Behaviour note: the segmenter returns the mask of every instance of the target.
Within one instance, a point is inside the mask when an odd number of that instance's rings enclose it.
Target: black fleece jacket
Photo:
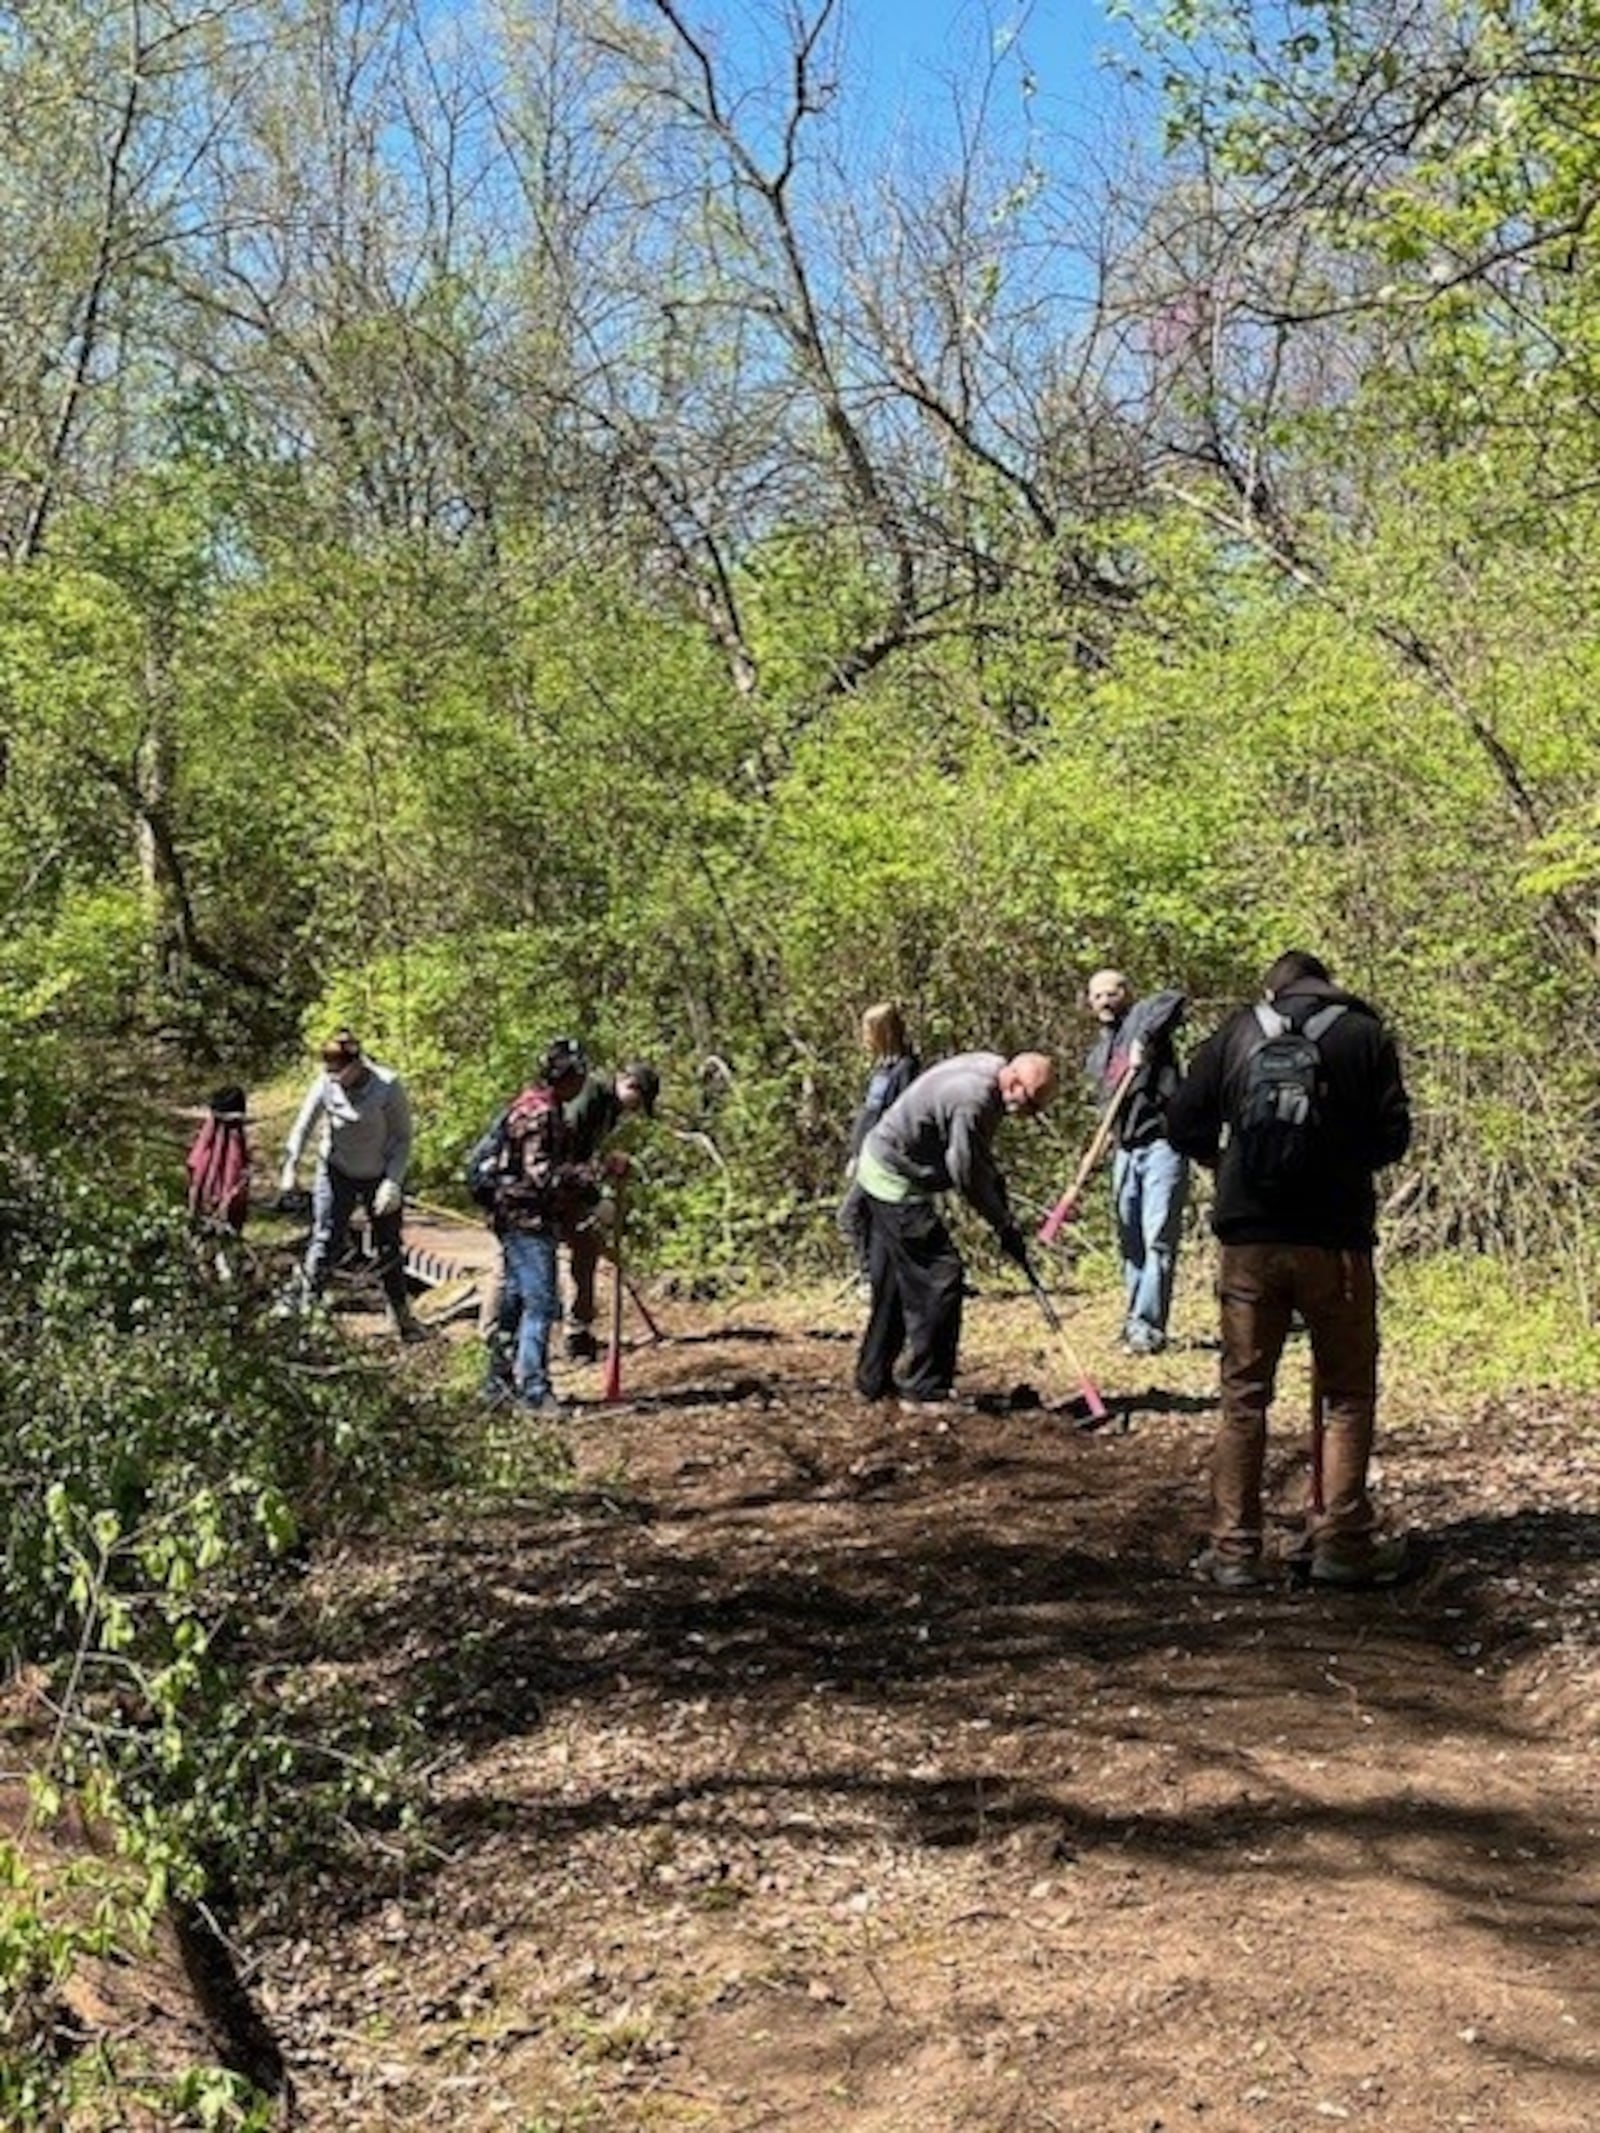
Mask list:
[[[1284,989],[1272,1002],[1283,1013],[1310,1011],[1335,999],[1347,1007],[1319,1041],[1328,1087],[1314,1166],[1291,1204],[1267,1205],[1250,1190],[1230,1143],[1230,1131],[1243,1093],[1247,1064],[1261,1029],[1252,1006],[1241,1009],[1195,1052],[1184,1080],[1167,1104],[1167,1136],[1177,1150],[1218,1171],[1211,1226],[1223,1242],[1306,1244],[1342,1250],[1370,1250],[1375,1240],[1376,1202],[1373,1173],[1402,1157],[1411,1139],[1411,1116],[1396,1048],[1375,1009],[1325,981],[1305,978]]]

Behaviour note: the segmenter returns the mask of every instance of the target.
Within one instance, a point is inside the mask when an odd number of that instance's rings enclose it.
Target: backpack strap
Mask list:
[[[1318,1044],[1339,1018],[1347,1012],[1347,1002],[1332,1002],[1325,1005],[1307,1019],[1301,1027],[1304,1035],[1314,1044]]]
[[[1340,1001],[1326,1003],[1302,1018],[1284,1013],[1266,1002],[1255,1003],[1253,1010],[1265,1040],[1272,1040],[1292,1032],[1303,1035],[1317,1045],[1337,1020],[1347,1012],[1348,1003]]]

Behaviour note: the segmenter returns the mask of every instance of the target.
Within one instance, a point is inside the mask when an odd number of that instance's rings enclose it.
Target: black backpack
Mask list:
[[[469,1154],[464,1168],[464,1181],[469,1195],[477,1206],[491,1211],[495,1206],[500,1185],[503,1180],[508,1142],[507,1128],[511,1107],[507,1106],[497,1116],[475,1144]]]
[[[1259,1034],[1245,1063],[1241,1093],[1229,1139],[1237,1145],[1240,1174],[1254,1196],[1270,1203],[1293,1195],[1310,1173],[1323,1123],[1326,1079],[1319,1042],[1347,1008],[1344,1002],[1332,1002],[1315,1009],[1299,1021],[1264,1003],[1254,1008]]]

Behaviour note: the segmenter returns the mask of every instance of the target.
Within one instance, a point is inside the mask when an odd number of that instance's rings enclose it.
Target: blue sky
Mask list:
[[[866,0],[844,0],[850,49],[863,60],[866,80],[850,84],[855,95],[864,89],[883,118],[892,123],[929,99],[940,100],[948,75],[967,72],[994,32],[1020,27],[1021,44],[1037,78],[1039,99],[1051,123],[1077,127],[1101,109],[1106,87],[1096,56],[1126,38],[1107,18],[1097,0],[1032,0],[1032,6],[1008,5],[1002,0]]]

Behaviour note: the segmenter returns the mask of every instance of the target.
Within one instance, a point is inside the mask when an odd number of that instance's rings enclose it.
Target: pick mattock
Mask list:
[[[1050,1331],[1078,1380],[1079,1390],[1093,1422],[1098,1424],[1108,1420],[1108,1411],[1096,1384],[1067,1337],[1061,1315],[1044,1284],[1030,1263],[1024,1259],[1022,1263],[1031,1291]]]
[[[1037,1232],[1037,1240],[1047,1246],[1055,1243],[1064,1224],[1076,1215],[1083,1189],[1104,1156],[1117,1127],[1121,1112],[1138,1069],[1138,1063],[1130,1063],[1123,1071],[1102,1114],[1072,1183],[1043,1219]]]
[[[637,1286],[632,1279],[623,1274],[619,1264],[617,1269],[618,1277],[628,1297],[635,1307],[646,1329],[650,1341],[654,1343],[665,1342],[667,1336],[645,1302]]]

